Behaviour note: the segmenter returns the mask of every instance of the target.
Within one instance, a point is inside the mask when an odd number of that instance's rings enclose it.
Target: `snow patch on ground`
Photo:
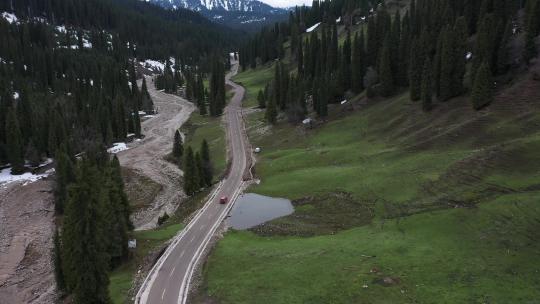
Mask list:
[[[83,38],[83,47],[86,48],[91,48],[93,47],[92,43],[87,40],[88,39]]]
[[[113,147],[109,148],[107,151],[107,152],[112,154],[116,154],[118,153],[129,149],[127,146],[127,144],[123,142],[119,142],[121,143],[113,143]]]
[[[64,34],[67,33],[66,27],[63,25],[61,26],[56,26],[56,30],[59,32]]]
[[[29,184],[47,177],[51,174],[54,173],[54,169],[47,170],[44,174],[33,174],[28,172],[21,175],[11,175],[11,168],[7,168],[0,171],[0,185],[5,186],[8,184],[15,182],[24,182],[23,187]]]
[[[306,30],[307,33],[313,32],[321,23],[322,22],[320,22],[316,24]]]
[[[4,18],[7,22],[11,24],[15,22],[16,23],[18,22],[18,18],[14,14],[6,12],[3,12],[2,14],[2,18]]]
[[[257,22],[264,22],[266,19],[266,17],[261,17],[263,18],[255,18],[247,20],[241,22],[241,24],[247,24]]]

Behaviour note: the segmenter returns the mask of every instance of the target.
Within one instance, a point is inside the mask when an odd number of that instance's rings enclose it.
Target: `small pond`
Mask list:
[[[240,230],[248,229],[273,219],[289,215],[295,212],[290,200],[279,198],[274,198],[251,193],[248,193],[238,197],[232,210],[228,221],[230,226],[235,229]]]

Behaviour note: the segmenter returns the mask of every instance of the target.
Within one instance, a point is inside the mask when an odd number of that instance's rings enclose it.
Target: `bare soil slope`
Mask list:
[[[0,302],[13,304],[20,303],[55,303],[55,282],[53,272],[52,256],[54,225],[54,206],[53,195],[51,191],[53,182],[49,180],[41,180],[24,186],[20,183],[13,183],[5,187],[0,187]]]

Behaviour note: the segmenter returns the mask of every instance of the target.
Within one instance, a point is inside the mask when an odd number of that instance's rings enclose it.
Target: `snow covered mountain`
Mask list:
[[[263,13],[280,13],[282,10],[274,8],[262,2],[255,0],[145,0],[148,2],[153,2],[167,8],[184,8],[197,11],[211,10],[218,11],[252,12]]]
[[[142,0],[153,3],[169,9],[176,9],[183,8],[199,12],[211,20],[218,23],[225,24],[235,28],[254,29],[264,25],[285,19],[287,16],[287,10],[273,7],[260,1],[254,0]]]

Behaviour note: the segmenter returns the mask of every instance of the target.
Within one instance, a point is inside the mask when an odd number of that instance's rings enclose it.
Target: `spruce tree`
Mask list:
[[[133,111],[134,132],[137,138],[141,138],[142,135],[141,130],[141,124],[139,112],[138,108],[134,108],[136,109]]]
[[[120,209],[124,218],[125,223],[128,230],[133,230],[134,228],[133,224],[131,221],[131,205],[127,196],[124,185],[124,180],[122,176],[122,172],[121,167],[119,160],[115,154],[112,160],[110,165],[111,175],[112,180],[115,184],[117,188],[120,192]]]
[[[484,107],[489,104],[493,101],[493,91],[492,74],[488,63],[485,61],[480,67],[477,72],[472,91],[471,96],[472,102],[474,109],[478,110]]]
[[[173,155],[177,160],[181,160],[182,159],[184,150],[183,149],[183,142],[182,137],[179,131],[180,130],[176,130],[174,137],[173,150]]]
[[[351,32],[347,32],[346,39],[344,43],[343,48],[341,59],[341,65],[342,81],[341,85],[344,92],[351,88],[351,80],[352,76],[351,65],[351,53],[352,45],[350,33]]]
[[[369,17],[368,21],[367,30],[367,65],[373,67],[377,66],[376,65],[377,59],[377,54],[379,47],[378,48],[377,34],[377,30],[375,21],[375,17]]]
[[[58,291],[63,292],[66,290],[62,261],[62,249],[60,237],[56,227],[55,232],[53,239],[54,246],[53,253],[53,262],[55,278],[57,289]]]
[[[442,36],[442,46],[440,62],[440,77],[439,81],[440,89],[440,97],[443,102],[451,98],[455,93],[453,86],[453,71],[456,59],[453,33],[449,28],[444,28]]]
[[[421,58],[420,46],[418,41],[414,40],[412,44],[410,55],[411,56],[410,60],[409,69],[409,76],[410,96],[411,100],[416,101],[420,99],[421,89],[421,78],[423,67],[423,63],[421,63],[425,58]]]
[[[497,74],[503,74],[507,72],[509,66],[510,58],[510,42],[512,34],[512,25],[511,21],[508,21],[498,50],[497,57]]]
[[[303,44],[303,40],[300,40],[298,44],[297,53],[297,61],[298,75],[300,75],[300,77],[303,77],[304,73],[304,57]]]
[[[142,100],[141,104],[142,106],[142,110],[146,112],[152,112],[154,109],[154,105],[151,97],[148,91],[146,79],[144,76],[143,79],[141,91],[141,96]]]
[[[432,65],[431,61],[427,58],[424,65],[423,69],[421,95],[422,106],[424,111],[430,111],[432,107],[432,97],[433,93],[432,86]]]
[[[266,107],[266,103],[265,96],[263,90],[260,90],[258,94],[258,95],[257,99],[259,108],[264,109]]]
[[[102,209],[107,189],[102,186],[102,179],[98,170],[94,164],[88,160],[83,160],[79,166],[76,181],[70,188],[64,215],[64,222],[62,236],[63,253],[62,258],[67,288],[73,294],[74,302],[82,304],[110,303],[108,287],[109,282],[107,273],[109,257],[106,250],[104,218]]]
[[[130,224],[129,215],[130,206],[127,197],[123,191],[123,183],[120,176],[117,176],[118,173],[113,161],[104,169],[103,178],[103,184],[106,189],[101,200],[104,225],[107,229],[109,233],[105,234],[104,244],[106,245],[106,251],[110,258],[110,267],[113,268],[119,265],[124,258],[127,257],[128,250],[127,245],[129,228]],[[120,183],[117,182],[119,178]]]
[[[390,40],[387,36],[382,50],[380,67],[379,70],[381,86],[381,95],[387,97],[392,95],[395,91],[394,74],[393,76],[392,67],[391,57]]]
[[[328,107],[329,91],[328,89],[323,87],[324,86],[319,86],[318,91],[319,89],[319,110],[318,112],[320,117],[324,118],[328,116]]]
[[[496,49],[495,46],[495,31],[496,25],[494,20],[492,14],[486,14],[482,19],[478,30],[475,49],[474,54],[474,58],[472,66],[471,74],[471,78],[474,82],[476,79],[476,73],[481,65],[486,61],[489,65],[490,71],[492,68],[493,61]]]
[[[436,51],[433,61],[432,74],[432,85],[435,93],[438,98],[441,94],[441,64],[443,49],[443,45],[445,40],[446,34],[444,28],[439,34],[439,36],[437,40],[437,44]]]
[[[73,164],[67,154],[66,150],[65,145],[61,145],[63,146],[56,152],[55,169],[55,185],[54,189],[55,201],[55,210],[57,214],[62,214],[65,206],[68,194],[68,189],[71,183],[75,182],[75,174]]]
[[[186,194],[190,196],[194,194],[197,190],[198,183],[197,178],[197,170],[193,151],[191,147],[188,147],[185,156],[183,163],[184,173],[184,190]]]
[[[272,124],[276,124],[277,120],[277,115],[276,96],[275,92],[274,92],[269,100],[266,108],[265,117],[268,123]]]
[[[454,96],[464,93],[464,80],[467,68],[467,63],[466,54],[467,52],[468,30],[466,19],[463,17],[459,17],[456,21],[454,28],[454,36],[455,58],[453,71],[452,78],[452,88],[454,92]]]
[[[355,93],[359,93],[363,91],[363,77],[365,74],[366,67],[365,66],[364,36],[363,31],[362,30],[360,37],[356,33],[353,44],[352,65],[351,85],[352,89]]]
[[[405,87],[409,85],[408,78],[410,55],[409,56],[410,48],[410,22],[408,12],[402,20],[403,25],[402,26],[401,35],[399,43],[399,60],[398,69],[396,77],[396,81],[397,85]]]
[[[207,139],[204,139],[201,145],[201,155],[203,171],[203,175],[204,184],[209,187],[212,185],[214,171],[213,166],[213,164],[210,157],[210,151],[209,146],[206,140]]]
[[[338,67],[338,59],[339,39],[337,31],[337,27],[334,23],[331,28],[332,33],[328,52],[328,63],[329,67],[328,71],[333,71],[337,69]]]
[[[17,115],[13,106],[8,112],[6,120],[6,128],[5,126],[6,134],[6,141],[7,153],[8,159],[11,165],[11,173],[15,175],[19,175],[24,173],[23,141],[23,140],[18,120]]]
[[[539,18],[538,14],[535,14],[535,12],[540,11],[540,1],[535,1],[529,0],[527,11],[528,18],[526,18],[525,48],[523,55],[525,61],[528,66],[532,58],[536,57],[538,51],[535,40],[539,30],[539,26],[540,22],[537,18]]]
[[[197,186],[197,190],[198,190],[205,187],[206,183],[204,177],[204,169],[203,164],[200,153],[196,152],[194,157],[196,170],[195,171],[195,179],[195,183]]]

